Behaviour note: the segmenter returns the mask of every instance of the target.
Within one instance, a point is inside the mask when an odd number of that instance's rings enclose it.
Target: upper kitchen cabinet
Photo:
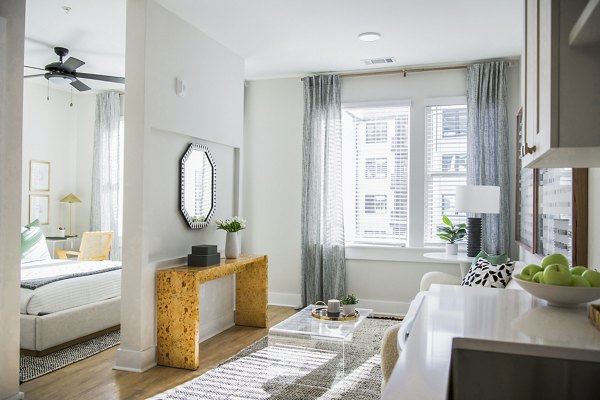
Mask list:
[[[600,22],[599,0],[525,0],[525,42],[522,66],[524,109],[524,143],[521,150],[523,155],[523,167],[600,167],[600,41],[598,37]]]

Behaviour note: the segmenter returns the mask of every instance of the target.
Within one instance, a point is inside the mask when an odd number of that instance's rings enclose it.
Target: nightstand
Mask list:
[[[68,243],[70,251],[74,248],[74,243],[78,237],[75,235],[76,236],[66,237],[46,237],[46,242],[52,258],[55,258],[55,251],[57,243]]]

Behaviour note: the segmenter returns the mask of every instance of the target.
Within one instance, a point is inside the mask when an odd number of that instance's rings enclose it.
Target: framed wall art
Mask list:
[[[31,194],[29,196],[29,221],[30,223],[37,219],[41,225],[45,225],[49,224],[50,197],[49,195]]]
[[[29,191],[50,191],[50,162],[44,161],[30,160]]]

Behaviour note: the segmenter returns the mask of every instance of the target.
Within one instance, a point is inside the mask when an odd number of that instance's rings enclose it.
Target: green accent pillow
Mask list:
[[[508,257],[506,254],[496,255],[490,255],[485,252],[486,251],[481,250],[475,257],[471,265],[471,268],[475,268],[474,267],[477,261],[481,258],[483,258],[489,262],[489,264],[493,265],[497,265],[504,264],[508,262]]]
[[[44,260],[50,260],[51,258],[47,246],[45,237],[39,225],[39,220],[36,220],[21,228],[21,263]]]

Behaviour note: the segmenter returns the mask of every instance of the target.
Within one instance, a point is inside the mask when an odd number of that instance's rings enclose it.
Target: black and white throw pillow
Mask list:
[[[497,288],[504,288],[510,280],[514,267],[514,262],[508,262],[501,264],[495,265],[483,258],[479,258],[473,267],[471,267],[461,283],[462,286],[477,286]]]

